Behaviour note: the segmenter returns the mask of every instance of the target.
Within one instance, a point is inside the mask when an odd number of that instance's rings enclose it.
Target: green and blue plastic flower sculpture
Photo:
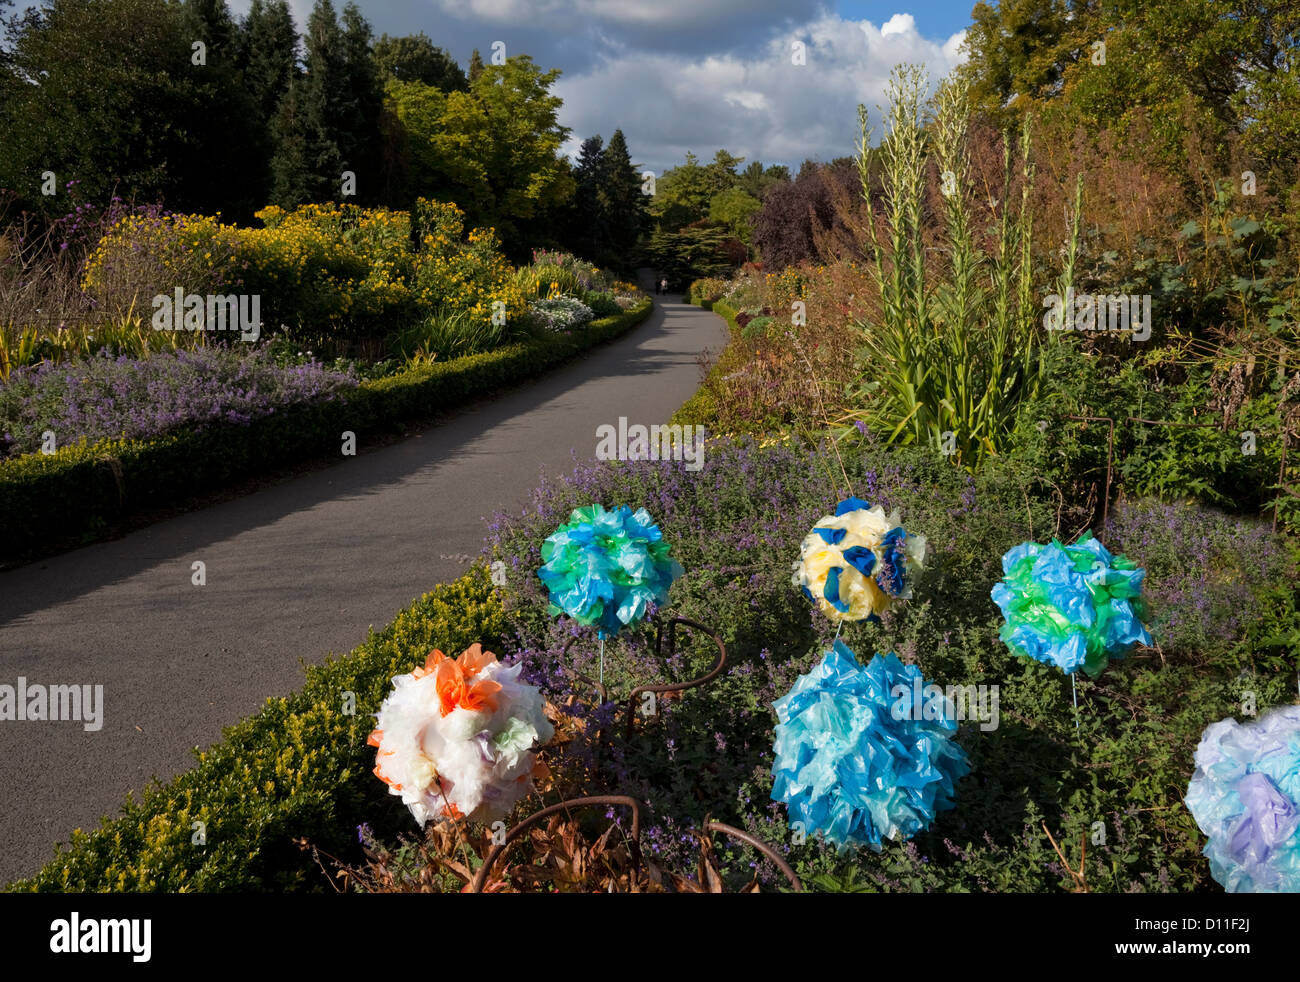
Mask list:
[[[670,555],[670,545],[663,540],[661,531],[644,508],[634,511],[626,504],[607,511],[600,503],[572,511],[569,521],[561,526],[542,544],[541,554],[544,564],[537,573],[549,592],[549,614],[566,614],[582,625],[596,626],[602,640],[643,619],[651,607],[667,604],[670,584],[685,571]]]
[[[1009,550],[1001,559],[1005,578],[993,587],[992,597],[1006,619],[999,635],[1014,654],[1059,667],[1067,675],[1081,669],[1091,677],[1098,676],[1110,660],[1124,658],[1136,644],[1151,645],[1151,637],[1141,622],[1142,608],[1140,593],[1145,571],[1122,555],[1113,555],[1086,531],[1074,545],[1064,546],[1057,539],[1046,545],[1028,541]]]

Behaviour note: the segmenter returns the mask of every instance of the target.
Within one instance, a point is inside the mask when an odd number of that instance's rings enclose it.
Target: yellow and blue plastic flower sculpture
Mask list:
[[[838,503],[834,516],[822,517],[802,543],[800,559],[794,564],[793,583],[832,621],[878,620],[881,614],[912,596],[913,585],[922,568],[926,545],[925,535],[911,535],[899,525],[897,513],[887,516],[881,506],[872,507],[867,501],[852,496]]]

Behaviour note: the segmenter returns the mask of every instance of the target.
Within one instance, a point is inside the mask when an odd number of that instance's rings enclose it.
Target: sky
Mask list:
[[[639,170],[659,172],[682,162],[687,150],[708,161],[720,146],[746,159],[797,167],[804,159],[827,160],[852,154],[857,135],[856,104],[865,102],[877,127],[885,83],[894,63],[922,62],[936,81],[962,61],[961,46],[975,0],[579,0],[357,0],[376,36],[424,33],[465,67],[474,47],[489,61],[494,42],[504,42],[506,55],[528,53],[541,68],[563,71],[552,91],[564,100],[559,122],[573,131],[564,151],[574,156],[583,139],[597,133],[606,140],[621,127]],[[301,32],[313,0],[289,0]],[[230,0],[231,11],[242,18],[250,0]],[[804,65],[795,64],[795,41],[804,44]]]

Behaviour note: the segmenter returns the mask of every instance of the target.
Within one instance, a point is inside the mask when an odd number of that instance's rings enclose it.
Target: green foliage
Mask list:
[[[373,55],[380,77],[385,83],[390,79],[418,82],[445,91],[468,91],[468,81],[464,73],[447,52],[433,44],[426,34],[420,32],[414,35],[391,37],[384,33],[374,44]]]
[[[968,194],[967,107],[959,90],[951,83],[941,87],[934,139],[939,170],[952,176],[954,192],[943,197],[949,259],[937,284],[929,280],[923,231],[923,197],[927,145],[921,126],[922,77],[919,69],[897,69],[890,83],[890,129],[881,146],[888,247],[880,239],[872,205],[865,108],[859,109],[862,132],[859,160],[863,194],[868,199],[873,267],[882,313],[862,329],[863,408],[859,414],[889,442],[914,443],[942,450],[948,433],[959,462],[970,468],[1003,449],[1015,430],[1023,403],[1035,396],[1042,377],[1037,307],[1033,294],[1033,261],[1031,227],[1026,206],[1032,186],[1027,128],[1021,145],[1022,197],[1017,211],[1008,200],[1012,173],[1012,153],[1009,138],[1004,152],[1004,196],[998,211],[1001,217],[991,236],[997,247],[990,255],[979,249]]]
[[[556,154],[570,131],[556,121],[561,100],[549,92],[560,71],[541,71],[527,55],[509,57],[504,65],[488,65],[469,84],[469,92],[443,92],[417,81],[389,81],[387,88],[388,104],[403,128],[411,150],[413,184],[425,196],[453,200],[465,211],[470,227],[493,227],[513,251],[518,251],[526,231],[542,228],[545,219],[573,194],[573,181]]]
[[[391,678],[417,667],[433,647],[456,653],[476,642],[499,651],[504,628],[501,607],[482,565],[457,580],[428,592],[350,654],[307,669],[303,690],[289,697],[270,699],[260,713],[224,730],[222,741],[197,754],[196,766],[168,783],[150,785],[138,800],[128,800],[119,818],[106,818],[97,830],[76,832],[55,859],[33,877],[10,886],[18,892],[248,892],[325,889],[325,881],[310,856],[294,844],[302,838],[337,856],[359,855],[356,828],[363,821],[383,835],[410,830],[409,813],[379,790],[372,772],[374,750],[366,745],[374,714],[391,686]],[[206,845],[195,845],[193,822],[204,822]],[[355,698],[355,712],[347,713],[347,693]]]
[[[1259,366],[1260,392],[1242,401],[1231,415],[1206,409],[1231,379],[1247,380],[1245,359],[1234,358],[1219,370],[1205,361],[1182,367],[1175,359],[1153,355],[1148,364],[1137,358],[1120,361],[1092,352],[1067,337],[1052,348],[1045,362],[1045,377],[1040,397],[1025,408],[1025,419],[1047,423],[1040,434],[1035,426],[1024,426],[1013,441],[1015,452],[1035,460],[1044,480],[1056,485],[1073,506],[1088,502],[1085,521],[1100,517],[1105,489],[1108,431],[1106,423],[1069,420],[1070,416],[1108,417],[1115,420],[1113,500],[1121,493],[1137,497],[1158,497],[1164,500],[1194,499],[1245,513],[1255,513],[1273,506],[1282,450],[1280,408],[1287,378]],[[1294,495],[1281,494],[1283,522],[1295,523],[1298,502]]]
[[[187,7],[157,0],[56,0],[38,18],[20,19],[5,75],[13,81],[0,101],[0,186],[17,193],[19,207],[52,218],[73,210],[72,205],[84,200],[105,201],[114,193],[137,200],[166,199],[172,207],[250,214],[262,189],[255,113],[242,85],[229,43],[210,53],[207,66],[196,72],[191,61],[194,29],[187,24]],[[43,173],[54,172],[58,194],[42,194]]]
[[[737,186],[718,193],[710,200],[709,219],[726,227],[730,233],[746,244],[750,244],[752,230],[749,219],[761,208],[761,202]]]
[[[697,278],[726,276],[744,260],[743,244],[738,256],[728,249],[728,241],[735,242],[724,227],[703,223],[684,227],[673,233],[660,228],[651,234],[646,251],[651,262],[656,269],[666,274],[671,283],[686,284]]]
[[[443,361],[494,350],[511,334],[505,323],[495,324],[490,316],[477,315],[470,311],[443,308],[434,310],[415,323],[397,332],[392,342],[392,350],[396,356],[409,362],[423,363],[439,359]]]
[[[977,3],[967,40],[970,57],[957,73],[977,109],[1005,127],[1027,114],[1047,110],[1085,128],[1113,127],[1124,137],[1139,120],[1150,120],[1156,129],[1142,152],[1172,173],[1187,175],[1190,166],[1185,142],[1190,132],[1207,137],[1222,165],[1229,134],[1243,134],[1247,146],[1259,156],[1264,170],[1290,182],[1297,156],[1294,134],[1300,106],[1292,54],[1300,17],[1290,0],[1216,3],[1169,0],[1115,4],[1063,4],[1050,0],[1005,0],[999,4]]]

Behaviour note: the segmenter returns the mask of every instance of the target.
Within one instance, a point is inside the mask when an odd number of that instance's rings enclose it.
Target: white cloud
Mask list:
[[[911,14],[896,14],[881,26],[825,13],[789,31],[779,31],[748,53],[718,54],[698,58],[662,51],[615,50],[588,72],[561,78],[554,91],[563,98],[562,122],[575,131],[567,150],[575,150],[583,137],[599,132],[607,140],[615,128],[623,128],[636,161],[658,172],[681,161],[687,149],[706,159],[720,146],[747,158],[798,166],[804,159],[830,159],[851,154],[856,136],[856,107],[861,101],[873,109],[881,101],[892,67],[899,62],[922,62],[935,82],[963,60],[960,46],[965,32],[938,41],[921,37]],[[791,64],[791,43],[798,39],[806,45],[806,65]]]

